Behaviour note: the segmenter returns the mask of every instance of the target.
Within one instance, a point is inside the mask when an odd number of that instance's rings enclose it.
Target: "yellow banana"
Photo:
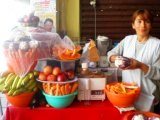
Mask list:
[[[34,73],[31,72],[28,74],[29,78],[30,79],[34,79]]]
[[[8,96],[12,96],[15,90],[14,89],[10,89],[7,94]]]
[[[13,75],[16,75],[13,73],[9,73],[5,81],[5,84],[7,84],[7,83]]]
[[[36,81],[34,79],[30,79],[29,81],[24,87],[28,89],[28,87],[35,83]]]
[[[0,80],[0,84],[6,83],[5,82],[6,77],[1,77]]]
[[[33,90],[36,86],[37,88],[37,83],[35,82],[34,82],[26,89]]]
[[[17,74],[17,76],[15,78],[13,83],[12,84],[11,89],[16,89],[18,82],[20,78]]]
[[[21,88],[23,84],[22,83],[24,77],[20,77],[20,80],[19,78],[18,82],[16,86],[16,89],[20,88],[20,86]]]
[[[5,80],[5,88],[11,88],[12,85],[16,76],[14,73],[6,82]]]
[[[15,90],[12,95],[13,96],[20,94],[26,91],[27,90],[23,87],[19,87],[21,88]]]

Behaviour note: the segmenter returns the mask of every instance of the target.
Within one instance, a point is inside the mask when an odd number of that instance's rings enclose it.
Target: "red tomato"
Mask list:
[[[43,68],[43,72],[46,76],[47,75],[51,74],[53,69],[51,68],[53,67],[48,65]]]
[[[39,74],[38,79],[43,81],[46,80],[47,80],[47,79],[46,75],[42,72],[40,73]]]
[[[57,79],[57,77],[55,75],[51,74],[47,76],[47,80],[50,81],[56,81]]]
[[[65,73],[64,72],[60,72],[62,73],[58,74],[57,79],[58,82],[63,82],[67,80],[67,77]]]
[[[52,74],[56,76],[61,73],[61,69],[58,67],[54,67],[52,73]]]

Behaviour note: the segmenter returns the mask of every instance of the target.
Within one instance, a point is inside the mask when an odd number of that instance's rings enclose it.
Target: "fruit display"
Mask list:
[[[41,72],[40,72],[38,77],[38,81],[42,82],[42,87],[46,94],[57,96],[61,96],[73,93],[73,92],[77,91],[78,87],[78,81],[75,77],[75,74],[73,70],[70,70],[62,71],[60,67],[57,66],[53,67],[48,65],[46,66],[45,66]]]
[[[13,73],[12,72],[7,74],[8,75],[2,76],[0,78],[0,92],[7,94],[9,96],[14,96],[18,95],[22,93],[29,92],[33,92],[37,91],[38,88],[37,81],[35,80],[38,75],[38,72],[36,71],[34,71],[29,73],[23,77],[21,77]]]
[[[3,53],[7,62],[9,69],[10,69],[16,74],[20,76],[25,76],[28,72],[33,71],[37,63],[37,60],[41,58],[45,58],[51,56],[50,51],[50,46],[47,40],[45,41],[39,41],[32,38],[26,31],[20,30],[15,30],[17,31],[13,32],[14,35],[8,40],[4,41],[2,46],[3,50]]]
[[[70,70],[62,71],[61,68],[56,66],[54,67],[48,65],[46,66],[45,66],[41,72],[39,74],[38,79],[41,81],[47,81],[62,82],[69,81],[74,79],[75,77],[75,75],[74,70]]]

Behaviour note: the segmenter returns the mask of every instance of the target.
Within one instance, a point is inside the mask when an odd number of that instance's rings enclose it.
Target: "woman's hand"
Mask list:
[[[130,69],[141,69],[144,73],[145,74],[148,72],[149,68],[149,66],[135,59],[131,58],[130,57],[131,63],[130,61],[130,66],[129,66],[123,70]]]
[[[130,59],[130,66],[129,66],[126,68],[124,69],[139,69],[141,65],[141,61],[140,63],[138,60],[131,58]]]

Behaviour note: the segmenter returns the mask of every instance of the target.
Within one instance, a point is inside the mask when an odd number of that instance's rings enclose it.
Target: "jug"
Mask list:
[[[97,47],[99,52],[100,58],[99,63],[99,67],[108,67],[109,66],[109,62],[107,60],[107,52],[112,48],[112,44],[111,39],[107,38],[109,37],[103,36],[98,36],[97,39]]]
[[[98,36],[97,39],[97,47],[99,51],[100,56],[105,56],[107,53],[109,49],[111,49],[112,46],[111,39],[107,38],[109,37],[103,36]]]

